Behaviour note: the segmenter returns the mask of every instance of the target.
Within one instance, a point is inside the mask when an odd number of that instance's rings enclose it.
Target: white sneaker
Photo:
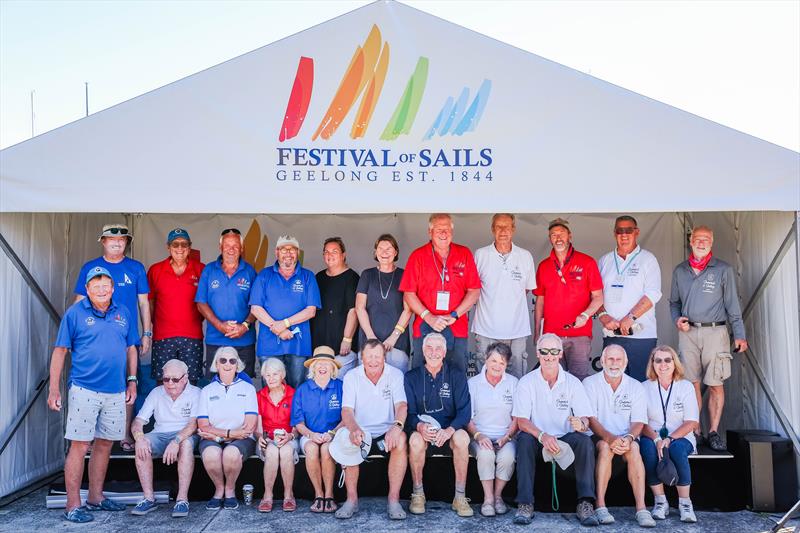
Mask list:
[[[684,503],[680,504],[679,503],[680,519],[682,522],[695,523],[698,521],[693,510],[693,507],[691,503]]]
[[[613,524],[615,521],[614,517],[611,515],[607,507],[600,507],[595,510],[595,515],[598,520],[600,524],[604,525]]]
[[[666,502],[656,502],[653,508],[652,513],[652,517],[658,520],[665,520],[669,513],[669,504]]]

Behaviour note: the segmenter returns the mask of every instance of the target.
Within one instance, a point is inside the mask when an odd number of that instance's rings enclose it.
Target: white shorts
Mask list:
[[[99,393],[73,384],[68,391],[68,409],[65,436],[66,440],[89,442],[96,438],[117,441],[121,440],[125,434],[126,413],[125,408],[125,392],[115,393]]]
[[[292,449],[293,453],[293,459],[295,465],[299,462],[299,443],[297,439],[292,439],[285,444],[284,447],[288,447]],[[257,443],[256,450],[257,455],[262,461],[266,462],[265,453],[263,449]],[[278,448],[274,441],[268,439],[267,444],[268,447],[273,447]]]

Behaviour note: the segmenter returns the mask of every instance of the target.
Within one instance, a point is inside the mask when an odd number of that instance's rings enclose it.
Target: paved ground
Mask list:
[[[294,513],[284,513],[279,509],[269,514],[259,514],[254,507],[242,507],[235,511],[205,511],[203,502],[192,502],[190,516],[181,520],[168,517],[171,506],[163,505],[145,517],[135,517],[126,513],[95,513],[95,521],[84,525],[70,524],[61,519],[62,510],[46,510],[43,503],[48,489],[42,488],[0,509],[0,532],[57,531],[147,532],[210,531],[215,533],[228,532],[263,531],[267,528],[277,531],[302,531],[310,533],[316,531],[399,531],[424,530],[428,532],[470,532],[474,531],[519,532],[524,528],[511,524],[513,510],[505,516],[490,518],[477,517],[465,519],[458,518],[444,502],[429,502],[427,514],[422,517],[411,516],[405,521],[390,521],[385,517],[386,507],[385,500],[377,498],[362,499],[360,512],[350,521],[338,521],[330,515],[319,515],[308,512],[310,502],[298,501],[299,510]],[[769,516],[745,511],[730,513],[698,512],[698,525],[682,524],[677,517],[677,510],[673,509],[669,518],[656,529],[673,533],[706,532],[729,533],[769,531],[774,523]],[[556,532],[572,532],[581,529],[574,515],[538,512],[533,523],[534,528]],[[638,529],[632,508],[613,508],[612,512],[618,520],[616,524],[595,529],[604,532],[629,531]],[[798,519],[789,522],[787,531],[793,531],[799,524]]]

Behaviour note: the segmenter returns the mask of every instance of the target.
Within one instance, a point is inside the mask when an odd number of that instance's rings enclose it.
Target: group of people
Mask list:
[[[65,313],[53,351],[48,406],[61,410],[60,384],[67,353],[71,352],[65,437],[71,444],[65,463],[66,520],[90,522],[93,511],[123,510],[124,506],[101,495],[112,442],[133,448],[144,497],[131,513],[143,515],[155,509],[152,459],[178,465],[179,488],[172,516],[186,516],[196,448],[215,487],[206,509],[237,509],[236,482],[245,460],[255,453],[263,459],[265,492],[257,509],[272,512],[274,483],[280,471],[284,488],[282,510],[297,510],[292,488],[295,466],[302,452],[315,495],[310,510],[346,519],[358,512],[358,464],[372,453],[388,457],[388,517],[406,518],[398,493],[409,465],[413,486],[408,512],[425,513],[423,467],[431,453],[451,454],[456,478],[452,508],[461,516],[474,515],[465,493],[468,457],[475,456],[484,496],[479,512],[486,517],[508,512],[501,493],[517,468],[517,524],[532,521],[534,475],[539,457],[565,468],[574,463],[578,495],[577,516],[583,526],[614,523],[604,501],[615,458],[624,461],[636,503],[636,522],[650,528],[670,511],[656,467],[667,450],[676,470],[681,520],[696,521],[689,495],[691,476],[688,460],[699,439],[700,384],[710,387],[708,445],[725,449],[717,430],[724,403],[723,382],[730,374],[730,324],[736,350],[747,349],[732,267],[712,255],[713,231],[701,225],[690,234],[691,256],[674,269],[669,307],[679,335],[679,352],[657,342],[654,306],[661,297],[661,271],[654,255],[638,246],[639,227],[633,216],[618,216],[614,225],[615,249],[597,260],[574,249],[568,221],[558,218],[548,224],[551,254],[537,265],[530,252],[514,244],[515,216],[503,213],[491,218],[492,243],[474,252],[454,242],[451,215],[434,213],[429,220],[429,240],[410,254],[404,269],[397,266],[400,248],[392,234],[379,235],[373,247],[377,266],[357,274],[347,266],[345,242],[335,236],[323,243],[325,269],[315,274],[299,265],[300,245],[294,236],[280,236],[275,247],[276,262],[257,273],[243,258],[243,236],[236,227],[221,231],[219,257],[205,266],[194,257],[188,231],[176,227],[167,236],[168,257],[148,269],[124,253],[133,236],[123,224],[105,225],[99,238],[104,255],[85,264],[76,283],[76,301]],[[134,418],[140,356],[152,350],[151,378],[163,383],[151,390]],[[602,372],[589,376],[593,316],[603,325]],[[339,506],[332,498],[337,462],[343,469],[348,498]],[[79,492],[85,456],[91,444],[88,497],[82,506]],[[469,333],[474,334],[478,374],[467,379]],[[651,514],[644,506],[645,483],[650,486],[656,502]],[[532,334],[537,360],[528,357],[525,346]],[[527,300],[529,291],[535,296],[532,329]],[[264,387],[254,387],[257,360]]]

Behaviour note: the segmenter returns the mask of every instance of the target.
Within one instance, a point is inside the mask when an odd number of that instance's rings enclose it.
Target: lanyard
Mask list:
[[[444,290],[445,282],[445,278],[447,277],[449,282],[449,276],[447,276],[447,260],[449,256],[449,247],[448,249],[448,253],[442,262],[443,266],[442,270],[440,272],[437,262],[436,253],[433,244],[431,246],[434,265],[437,273],[441,280],[441,284],[442,290]]]
[[[571,244],[569,250],[567,257],[564,262],[563,267],[560,266],[556,258],[553,259],[556,271],[562,283],[565,284],[567,283],[562,273],[562,268],[566,268],[566,267],[572,258],[574,254],[574,248]]]
[[[667,433],[666,429],[667,413],[667,409],[671,395],[672,389],[675,381],[671,381],[667,397],[666,402],[664,402],[660,383],[656,379],[656,384],[658,388],[662,409],[663,417],[663,422],[661,430],[659,432],[661,438],[665,438],[667,436],[660,433]]]
[[[630,267],[636,257],[641,253],[641,248],[639,251],[627,260],[624,264],[625,264],[624,268],[620,271],[620,266],[619,264],[616,249],[613,254],[615,265],[618,276],[622,277],[627,269]]]

